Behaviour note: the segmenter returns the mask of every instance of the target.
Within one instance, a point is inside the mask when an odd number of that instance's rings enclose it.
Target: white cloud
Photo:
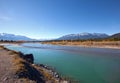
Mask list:
[[[0,20],[4,21],[8,21],[12,20],[12,18],[8,16],[1,15],[0,18]]]

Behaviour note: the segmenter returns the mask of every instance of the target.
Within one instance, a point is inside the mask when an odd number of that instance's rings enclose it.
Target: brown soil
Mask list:
[[[0,83],[14,83],[12,82],[16,80],[13,78],[13,74],[14,74],[11,68],[12,68],[13,65],[12,61],[13,57],[12,59],[13,55],[11,55],[10,56],[9,51],[3,49],[5,48],[1,47],[0,48]]]
[[[9,50],[1,46],[0,47],[0,83],[38,83],[36,81],[25,78],[19,78],[14,74],[16,73],[13,68],[15,67],[14,62],[13,62],[15,58],[13,58],[17,55],[12,51],[9,51]]]

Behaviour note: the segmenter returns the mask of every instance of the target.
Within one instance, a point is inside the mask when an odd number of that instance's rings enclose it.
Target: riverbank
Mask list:
[[[17,51],[10,50],[2,46],[0,46],[0,73],[1,71],[0,76],[0,82],[3,83],[71,83],[65,80],[61,77],[60,76],[58,73],[48,66],[41,64],[34,64],[34,58],[32,54],[26,54],[26,55],[20,52],[15,52]]]
[[[97,41],[99,42],[93,41],[82,41],[84,42],[78,41],[45,41],[40,43],[44,44],[48,44],[57,45],[67,46],[71,46],[84,47],[88,47],[101,48],[105,48],[116,49],[120,49],[120,41]]]

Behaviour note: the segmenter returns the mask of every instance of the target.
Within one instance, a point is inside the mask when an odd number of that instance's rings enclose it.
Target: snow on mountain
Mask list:
[[[25,36],[17,35],[4,33],[0,33],[0,40],[13,40],[17,41],[22,40],[27,41],[31,41],[32,39]]]
[[[102,38],[108,38],[106,37],[110,36],[104,33],[82,33],[78,34],[71,34],[63,36],[57,39],[60,40],[71,40],[84,39],[89,39]]]

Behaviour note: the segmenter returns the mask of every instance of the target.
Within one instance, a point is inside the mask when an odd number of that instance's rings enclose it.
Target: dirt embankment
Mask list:
[[[50,68],[44,65],[38,65],[34,64],[34,58],[32,54],[30,54],[24,55],[23,53],[14,51],[7,49],[2,46],[0,46],[0,83],[68,83],[70,82],[66,81],[59,76],[59,74],[54,71]]]

